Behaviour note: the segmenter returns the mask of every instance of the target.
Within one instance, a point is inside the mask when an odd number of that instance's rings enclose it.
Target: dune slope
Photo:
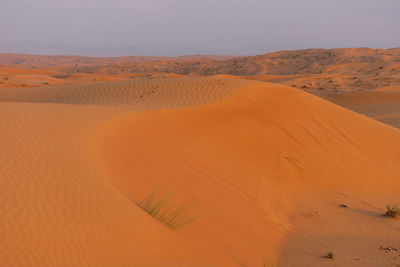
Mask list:
[[[210,79],[173,79],[156,82],[150,79],[142,79],[123,83],[97,83],[74,87],[55,87],[8,89],[0,90],[0,169],[1,215],[0,259],[1,265],[12,266],[119,266],[189,265],[195,262],[200,265],[226,264],[233,263],[201,245],[179,236],[155,221],[133,202],[100,175],[91,157],[88,149],[93,130],[107,120],[119,114],[135,111],[208,103],[233,94],[238,88],[238,84],[229,81]],[[151,94],[145,93],[152,90]]]
[[[163,79],[159,78],[110,83],[96,83],[73,87],[9,89],[0,91],[0,158],[2,218],[0,226],[4,233],[0,240],[0,261],[6,265],[69,266],[257,266],[278,262],[283,266],[329,266],[336,263],[342,266],[366,266],[378,263],[392,264],[394,260],[376,249],[379,245],[400,247],[398,239],[392,236],[399,228],[394,222],[380,216],[385,205],[397,202],[399,183],[398,179],[400,138],[398,130],[347,110],[296,89],[267,83],[218,78],[189,78]],[[199,205],[192,213],[200,217],[181,229],[173,231],[150,216],[140,208],[140,203],[153,192],[172,193],[167,207],[173,208],[192,201]],[[333,264],[320,256],[330,248],[339,254]],[[337,207],[343,200],[351,206],[345,211]],[[353,244],[351,251],[342,250],[343,244]]]
[[[341,253],[335,264],[364,266],[381,262],[391,262],[394,258],[384,258],[377,249],[379,244],[387,242],[397,247],[400,243],[393,236],[396,225],[377,216],[384,213],[385,204],[397,201],[399,182],[397,175],[400,143],[399,131],[395,129],[329,103],[314,96],[287,87],[257,82],[248,82],[239,93],[220,103],[199,107],[126,115],[109,121],[96,133],[94,149],[99,168],[120,190],[138,202],[154,191],[174,192],[177,204],[194,198],[199,200],[207,214],[179,233],[191,240],[201,240],[220,254],[234,257],[239,265],[260,266],[269,260],[276,260],[285,241],[280,262],[284,266],[320,266],[331,263],[322,257],[329,245]],[[344,200],[357,208],[344,216],[338,205]],[[370,242],[365,242],[374,227],[386,228],[371,236]],[[344,251],[340,247],[346,242],[353,245],[352,250]],[[342,238],[350,232],[354,233],[354,238]],[[304,217],[318,219],[302,221]],[[370,215],[361,217],[360,211]],[[318,234],[323,236],[319,244]],[[302,234],[296,234],[301,228]]]
[[[334,94],[328,93],[320,94],[321,97],[334,103],[355,111],[359,113],[364,114],[377,120],[398,128],[400,128],[400,92],[386,88],[383,88],[377,91],[368,91],[354,92],[343,94]]]

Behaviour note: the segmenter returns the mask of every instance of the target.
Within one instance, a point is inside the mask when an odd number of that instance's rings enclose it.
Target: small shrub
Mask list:
[[[386,216],[391,216],[389,217],[395,218],[400,217],[400,208],[396,205],[392,206],[388,205],[387,206]]]
[[[154,192],[149,195],[145,201],[140,204],[141,208],[154,218],[173,230],[178,230],[200,217],[198,214],[193,215],[193,211],[199,206],[194,202],[189,202],[182,205],[175,209],[169,209],[166,205],[170,198],[170,194],[167,194],[157,199],[157,194],[158,193]]]
[[[8,77],[4,77],[4,81],[5,79],[6,81],[10,79]]]
[[[334,252],[329,252],[323,257],[330,259],[334,259],[335,257],[333,253]]]

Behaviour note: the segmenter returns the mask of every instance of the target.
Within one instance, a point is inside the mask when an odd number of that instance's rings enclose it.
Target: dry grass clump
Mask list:
[[[333,252],[329,252],[323,257],[330,259],[334,259],[335,257]]]
[[[388,205],[387,206],[386,216],[391,216],[389,217],[395,218],[400,217],[400,208],[396,205],[392,206]]]
[[[168,227],[173,230],[178,230],[200,217],[197,211],[198,206],[196,202],[188,202],[176,208],[172,209],[168,207],[167,203],[170,198],[171,194],[169,193],[161,197],[157,197],[157,193],[153,192],[140,205],[144,211]]]

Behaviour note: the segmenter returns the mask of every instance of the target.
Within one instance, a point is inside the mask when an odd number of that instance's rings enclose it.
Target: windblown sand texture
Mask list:
[[[268,266],[272,264],[283,266],[385,266],[397,264],[399,255],[393,250],[386,252],[385,248],[400,248],[399,225],[396,220],[382,216],[386,205],[399,203],[400,131],[384,124],[333,104],[297,89],[270,83],[229,78],[169,77],[138,77],[129,80],[27,88],[0,89],[0,185],[1,209],[0,262],[5,266]],[[169,204],[172,208],[191,201],[198,203],[201,216],[183,228],[173,231],[146,213],[139,205],[154,191],[172,194]],[[329,251],[335,252],[335,260],[322,258]]]

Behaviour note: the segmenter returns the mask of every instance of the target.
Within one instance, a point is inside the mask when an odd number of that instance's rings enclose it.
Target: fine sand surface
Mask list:
[[[331,93],[321,93],[319,96],[334,103],[357,112],[398,128],[400,128],[400,90],[396,87],[391,87],[387,88],[382,88],[375,91],[363,91],[339,94]]]
[[[396,220],[382,216],[386,205],[399,203],[400,137],[399,130],[296,89],[276,84],[227,78],[136,78],[129,81],[102,82],[50,87],[0,89],[0,185],[1,209],[0,262],[6,266],[274,266],[392,266],[400,263],[400,224]],[[180,230],[173,231],[140,209],[140,204],[153,192],[170,193],[169,209],[194,201],[199,205],[191,211],[197,218]],[[328,252],[334,252],[335,260],[322,258]]]

